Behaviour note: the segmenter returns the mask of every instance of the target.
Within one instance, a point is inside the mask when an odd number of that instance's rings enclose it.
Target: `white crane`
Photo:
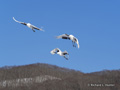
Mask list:
[[[38,28],[35,26],[29,23],[22,22],[18,21],[13,17],[13,19],[14,21],[27,26],[28,27],[33,30],[34,33],[36,31],[34,29],[42,31],[45,31],[41,28]]]
[[[56,37],[58,39],[63,38],[61,39],[65,39],[72,40],[73,46],[74,47],[76,47],[75,42],[77,44],[78,48],[80,47],[78,39],[72,35],[64,34],[61,35]]]
[[[68,55],[69,55],[67,51],[62,52],[59,48],[54,48],[56,49],[53,49],[50,53],[54,55],[55,54],[57,54],[64,57],[67,61],[69,59],[65,56]]]

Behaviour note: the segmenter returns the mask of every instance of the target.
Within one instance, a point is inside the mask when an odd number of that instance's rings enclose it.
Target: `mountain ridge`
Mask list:
[[[35,63],[37,64],[33,64],[18,66],[9,66],[1,67],[0,70],[0,90],[16,90],[17,87],[17,90],[34,90],[32,89],[39,90],[119,90],[120,88],[120,70],[106,70],[97,72],[89,73],[84,73],[76,70],[70,69],[65,68],[56,66],[57,65],[52,65],[41,63]],[[3,83],[4,81],[4,85],[6,85],[7,86],[2,87]],[[13,81],[15,86],[16,85],[16,87],[11,84]],[[41,83],[38,81],[43,80]],[[50,79],[50,78],[54,78],[55,79]],[[31,84],[27,84],[29,83],[33,83]],[[10,82],[12,82],[11,83],[7,83]],[[26,79],[27,81],[25,81]],[[6,80],[6,84],[5,83]],[[28,82],[26,83],[24,82]],[[15,84],[16,82],[17,84]]]

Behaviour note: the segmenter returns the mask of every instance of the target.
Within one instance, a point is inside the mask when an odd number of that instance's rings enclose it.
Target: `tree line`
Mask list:
[[[53,77],[58,78],[60,79],[47,80],[41,83],[37,82],[35,82],[31,84],[26,85],[21,84],[21,87],[20,85],[16,87],[9,86],[3,87],[0,86],[0,90],[120,90],[120,70],[106,70],[98,72],[90,73],[85,73],[78,71],[65,68],[63,68],[53,65],[46,64],[40,63],[36,63],[38,64],[34,64],[19,66],[13,66],[11,67],[7,66],[0,68],[0,82],[2,82],[6,80],[8,81],[13,80],[21,79],[26,78],[34,78],[39,76],[43,76],[47,75]]]

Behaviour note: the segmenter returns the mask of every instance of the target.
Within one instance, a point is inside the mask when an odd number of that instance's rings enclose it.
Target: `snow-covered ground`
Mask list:
[[[27,86],[32,84],[33,83],[41,83],[48,80],[62,80],[59,78],[48,75],[42,75],[44,76],[39,76],[32,78],[24,78],[12,80],[8,80],[2,81],[0,83],[0,87],[7,87],[11,86],[12,87],[23,86]]]

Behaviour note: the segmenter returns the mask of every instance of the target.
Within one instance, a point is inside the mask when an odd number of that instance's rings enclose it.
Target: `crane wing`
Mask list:
[[[65,54],[69,55],[67,51],[65,51],[64,50],[63,55],[67,55]]]
[[[39,28],[33,25],[32,26],[33,28],[37,30],[44,31],[42,28]]]
[[[59,39],[61,38],[64,39],[70,39],[69,36],[70,35],[64,34],[58,36],[55,38]]]
[[[50,53],[54,55],[57,51],[61,51],[60,50],[59,48],[54,48],[56,49],[53,49]]]
[[[79,42],[77,38],[76,37],[76,42],[79,49],[80,47]]]

